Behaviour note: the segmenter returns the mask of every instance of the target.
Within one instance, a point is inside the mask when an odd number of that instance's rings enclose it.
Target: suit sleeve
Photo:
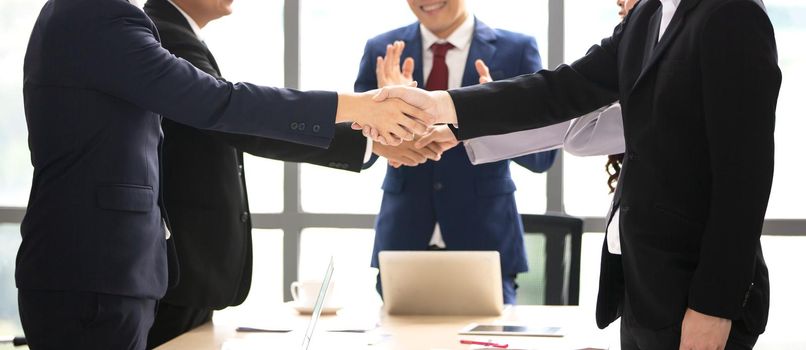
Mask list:
[[[175,57],[162,47],[156,38],[156,30],[146,16],[136,8],[127,5],[126,10],[120,10],[88,25],[90,36],[78,49],[85,55],[83,62],[98,62],[85,70],[87,83],[92,87],[179,122],[196,128],[246,134],[324,147],[329,145],[335,131],[335,114],[337,106],[337,95],[332,92],[303,92],[294,90],[259,86],[247,83],[232,83],[218,80],[196,68],[186,61]]]
[[[306,163],[359,172],[363,165],[363,158],[367,141],[360,132],[354,131],[346,124],[339,124],[336,128],[333,140],[329,147],[325,149],[279,140],[254,136],[214,131],[206,131],[211,135],[219,138],[239,150],[256,156],[284,161]],[[205,49],[195,36],[190,36],[179,30],[173,30],[170,24],[157,21],[157,25],[163,40],[162,45],[173,54],[188,61],[196,67],[205,72],[218,78],[218,73],[206,53]]]
[[[366,149],[367,138],[358,131],[352,130],[349,124],[341,123],[336,126],[333,141],[327,149],[310,146],[279,140],[244,135],[219,132],[210,132],[239,150],[256,156],[290,162],[306,163],[356,172],[360,172],[364,166],[363,161]]]
[[[616,62],[616,53],[624,24],[619,24],[611,37],[603,40],[601,44],[591,48],[588,54],[570,65],[561,65],[555,71],[544,70],[531,74],[509,79],[449,91],[455,105],[458,121],[457,137],[461,140],[488,135],[502,134],[542,127],[566,121],[616,101],[618,96],[618,74]],[[501,116],[498,118],[484,118],[492,114]]]
[[[542,152],[529,154],[511,159],[521,166],[535,173],[541,173],[547,171],[553,164],[558,152],[556,149]],[[530,74],[542,70],[542,64],[536,41],[533,37],[530,37],[525,44],[521,60],[521,70],[518,74]]]
[[[754,2],[729,2],[713,12],[702,31],[700,59],[706,131],[710,161],[711,188],[709,213],[701,242],[699,262],[695,271],[689,293],[689,307],[699,312],[728,319],[738,319],[753,280],[757,251],[773,176],[775,111],[781,80],[772,25],[763,9]]]

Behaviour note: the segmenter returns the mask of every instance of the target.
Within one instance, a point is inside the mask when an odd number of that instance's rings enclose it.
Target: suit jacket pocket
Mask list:
[[[476,181],[476,191],[477,195],[482,196],[493,196],[498,195],[509,194],[513,193],[516,189],[514,182],[511,178],[494,178],[492,179],[480,179]]]
[[[111,185],[102,185],[97,188],[96,197],[98,206],[103,209],[134,212],[150,212],[156,204],[154,189],[150,186],[146,186],[126,184],[113,184]]]
[[[662,213],[671,216],[684,223],[697,228],[704,228],[704,222],[689,215],[680,210],[676,209],[671,206],[665,204],[659,203],[655,203],[655,208]]]
[[[403,189],[404,179],[399,177],[387,175],[384,179],[382,186],[382,190],[388,193],[401,193]]]

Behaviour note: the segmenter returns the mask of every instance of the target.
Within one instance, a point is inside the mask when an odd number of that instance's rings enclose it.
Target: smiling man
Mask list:
[[[388,167],[383,186],[384,194],[377,221],[372,266],[378,267],[378,252],[385,250],[497,250],[501,256],[504,302],[511,305],[516,299],[516,275],[527,270],[522,226],[514,197],[515,185],[511,178],[508,159],[480,166],[473,166],[464,147],[460,145],[443,153],[440,161],[429,161],[415,167]],[[367,42],[355,86],[355,91],[366,91],[387,85],[404,84],[412,80],[428,90],[443,90],[478,84],[481,76],[503,79],[541,70],[541,63],[535,39],[522,34],[491,28],[471,15],[464,0],[408,0],[409,7],[419,21],[377,36]],[[551,167],[557,151],[551,151],[514,158],[515,162],[534,172],[542,172]],[[412,142],[405,142],[396,148],[417,149]],[[403,73],[399,67],[400,58],[405,58]],[[491,113],[487,117],[495,120],[499,115]]]

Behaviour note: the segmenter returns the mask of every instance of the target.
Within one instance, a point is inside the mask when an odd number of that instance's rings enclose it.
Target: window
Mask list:
[[[806,186],[804,186],[801,159],[801,153],[806,147],[802,132],[806,127],[806,123],[803,119],[803,109],[801,104],[804,81],[806,81],[806,50],[803,46],[802,39],[806,33],[806,3],[800,1],[782,0],[768,0],[764,2],[774,26],[779,56],[779,65],[783,75],[783,79],[777,106],[776,129],[776,149],[775,174],[770,201],[767,212],[767,218],[791,218],[806,219],[806,212],[802,203],[806,195]]]
[[[280,87],[284,86],[284,69],[283,0],[242,0],[233,3],[233,11],[231,15],[212,22],[202,31],[203,38],[215,57],[223,76],[228,80],[234,82],[243,81],[263,85]],[[283,162],[261,158],[244,154],[245,174],[250,204],[250,210],[255,213],[275,213],[283,211]]]
[[[0,257],[0,334],[20,334],[22,330],[19,319],[19,314],[17,305],[17,291],[14,277],[16,254],[21,241],[19,224],[0,224]]]
[[[306,89],[332,89],[344,91],[352,90],[366,41],[371,37],[414,22],[415,18],[405,1],[383,2],[368,0],[351,0],[337,2],[301,1],[301,88]],[[382,178],[385,173],[385,162],[382,158],[369,170],[358,175],[310,165],[301,165],[302,207],[305,212],[326,213],[351,213],[376,214],[380,207]],[[468,1],[468,7],[477,17],[493,28],[503,28],[535,36],[545,64],[547,52],[547,1],[520,0],[507,2],[507,6],[487,1]],[[516,194],[517,203],[522,213],[541,213],[545,211],[545,174],[532,174],[514,164],[513,175],[519,188]],[[349,21],[344,18],[358,18],[362,21]],[[351,36],[344,33],[356,33]]]
[[[0,207],[22,207],[26,205],[31,184],[32,170],[27,143],[27,130],[24,113],[22,90],[23,62],[28,39],[37,15],[42,6],[42,2],[22,0],[4,0],[0,5],[0,76],[4,77],[0,81]]]
[[[300,263],[299,268],[299,280],[321,280],[332,255],[334,259],[334,277],[336,284],[334,298],[345,305],[360,305],[370,300],[380,303],[380,298],[375,289],[377,269],[370,267],[370,262],[374,239],[374,231],[367,229],[350,229],[312,228],[302,230]]]
[[[606,157],[578,157],[565,153],[564,162],[564,179],[565,209],[571,215],[596,217],[606,215],[611,199],[606,183],[608,176],[605,171]],[[615,26],[619,23],[618,8],[615,1],[566,0],[565,5],[566,16],[565,21],[565,62],[570,63],[583,56],[592,45],[599,44],[602,39],[610,36]]]

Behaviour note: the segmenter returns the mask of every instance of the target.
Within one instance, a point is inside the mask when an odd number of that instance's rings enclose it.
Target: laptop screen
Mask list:
[[[304,336],[301,349],[306,350],[309,348],[312,336],[314,332],[317,322],[320,317],[326,295],[328,291],[334,270],[334,262],[333,257],[331,257],[317,297],[307,329]]]

